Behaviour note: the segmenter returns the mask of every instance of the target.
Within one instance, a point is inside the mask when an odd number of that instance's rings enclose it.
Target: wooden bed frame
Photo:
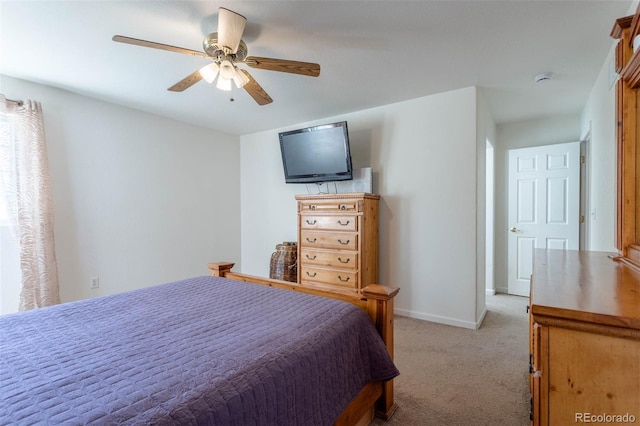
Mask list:
[[[313,287],[297,283],[272,279],[232,272],[233,263],[227,262],[208,263],[212,276],[221,277],[294,291],[345,301],[354,304],[367,312],[383,340],[391,357],[393,358],[394,338],[393,328],[394,314],[394,298],[400,289],[374,284],[365,287],[360,294],[355,293],[334,291],[322,288]],[[375,415],[386,420],[390,419],[398,407],[394,401],[393,380],[385,382],[372,382],[366,385],[341,414],[333,425],[366,425],[370,423]]]

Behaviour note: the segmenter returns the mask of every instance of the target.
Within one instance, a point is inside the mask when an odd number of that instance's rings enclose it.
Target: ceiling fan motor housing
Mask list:
[[[218,33],[214,32],[205,37],[203,41],[203,49],[208,56],[213,58],[217,58],[220,56],[226,56],[223,47],[218,44]],[[246,44],[242,39],[239,44],[238,48],[235,54],[229,54],[235,61],[242,61],[246,58],[248,53],[248,49]]]

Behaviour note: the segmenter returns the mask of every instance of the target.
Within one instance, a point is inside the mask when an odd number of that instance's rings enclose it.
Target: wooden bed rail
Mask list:
[[[355,305],[367,312],[383,340],[392,359],[394,355],[394,298],[400,289],[376,284],[372,284],[364,288],[360,294],[346,291],[330,290],[308,286],[293,282],[278,280],[233,272],[231,270],[235,264],[230,262],[217,262],[207,264],[213,276],[221,277],[294,291],[324,297],[345,301]],[[380,392],[373,392],[370,386],[365,387],[359,396],[370,399],[372,395],[376,395],[375,415],[386,420],[392,417],[397,408],[394,398],[393,387],[393,379],[381,384],[381,396],[377,396]],[[343,413],[347,418],[338,420],[335,424],[350,424],[349,419],[359,416],[358,409]]]

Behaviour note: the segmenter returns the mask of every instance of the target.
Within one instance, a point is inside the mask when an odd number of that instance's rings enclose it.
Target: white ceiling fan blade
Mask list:
[[[229,49],[227,53],[234,54],[237,50],[243,34],[246,22],[246,18],[228,9],[223,8],[219,8],[218,21],[218,44],[225,50]]]

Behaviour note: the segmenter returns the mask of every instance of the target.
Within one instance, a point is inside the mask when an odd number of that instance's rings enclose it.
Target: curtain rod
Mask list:
[[[19,100],[6,99],[6,98],[4,99],[8,102],[9,102],[17,104],[18,106],[22,106],[23,105],[23,101]]]

